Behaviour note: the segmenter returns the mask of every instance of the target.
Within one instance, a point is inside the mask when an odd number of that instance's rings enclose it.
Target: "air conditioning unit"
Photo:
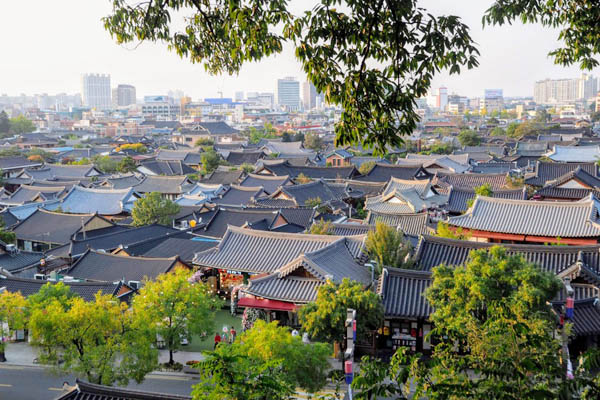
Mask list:
[[[34,277],[34,279],[39,280],[46,280],[46,276],[43,274],[35,274]]]
[[[189,222],[186,220],[184,220],[180,222],[181,229],[182,228],[187,229],[189,226]]]
[[[129,281],[128,284],[130,287],[137,290],[140,289],[141,285],[141,282],[139,281]]]
[[[7,244],[5,248],[8,253],[13,254],[17,253],[18,251],[18,250],[14,244]]]

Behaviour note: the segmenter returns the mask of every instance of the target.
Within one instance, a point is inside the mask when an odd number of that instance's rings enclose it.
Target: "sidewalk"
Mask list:
[[[27,343],[23,342],[8,342],[5,353],[7,361],[1,365],[39,366],[37,367],[44,366],[33,361],[38,357],[36,350]],[[179,351],[174,353],[173,357],[175,361],[180,363],[185,366],[187,361],[202,361],[204,358],[204,354],[197,352],[191,352]],[[168,350],[159,350],[159,363],[166,363],[169,359],[169,354]]]

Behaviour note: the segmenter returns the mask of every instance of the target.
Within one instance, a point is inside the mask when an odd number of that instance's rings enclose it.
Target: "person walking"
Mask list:
[[[230,344],[233,344],[235,340],[237,333],[237,332],[233,326],[231,326],[230,333]]]
[[[218,332],[216,334],[215,332],[214,343],[214,349],[216,349],[218,344],[221,342],[221,337]]]

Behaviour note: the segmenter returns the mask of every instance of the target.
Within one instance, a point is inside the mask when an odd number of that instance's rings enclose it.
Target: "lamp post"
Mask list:
[[[344,354],[344,368],[346,384],[348,385],[348,390],[349,400],[352,400],[352,390],[351,386],[353,379],[353,366],[354,350],[354,346],[356,339],[356,310],[348,308],[347,311],[347,318],[345,322],[346,330],[346,337],[347,343],[346,350]]]

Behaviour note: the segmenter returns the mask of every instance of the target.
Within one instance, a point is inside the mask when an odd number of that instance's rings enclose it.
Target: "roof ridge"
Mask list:
[[[333,242],[341,238],[345,238],[345,236],[331,235],[324,235],[300,233],[279,232],[265,231],[252,230],[234,226],[228,224],[227,231],[232,233],[243,234],[249,236],[257,236],[274,238],[291,239],[296,239],[300,240],[304,239],[308,240],[328,242]]]
[[[106,256],[114,258],[128,259],[149,260],[173,261],[179,258],[177,255],[170,257],[154,257],[132,256],[128,256],[104,252],[92,249],[89,249],[89,252],[92,253],[99,255]]]

